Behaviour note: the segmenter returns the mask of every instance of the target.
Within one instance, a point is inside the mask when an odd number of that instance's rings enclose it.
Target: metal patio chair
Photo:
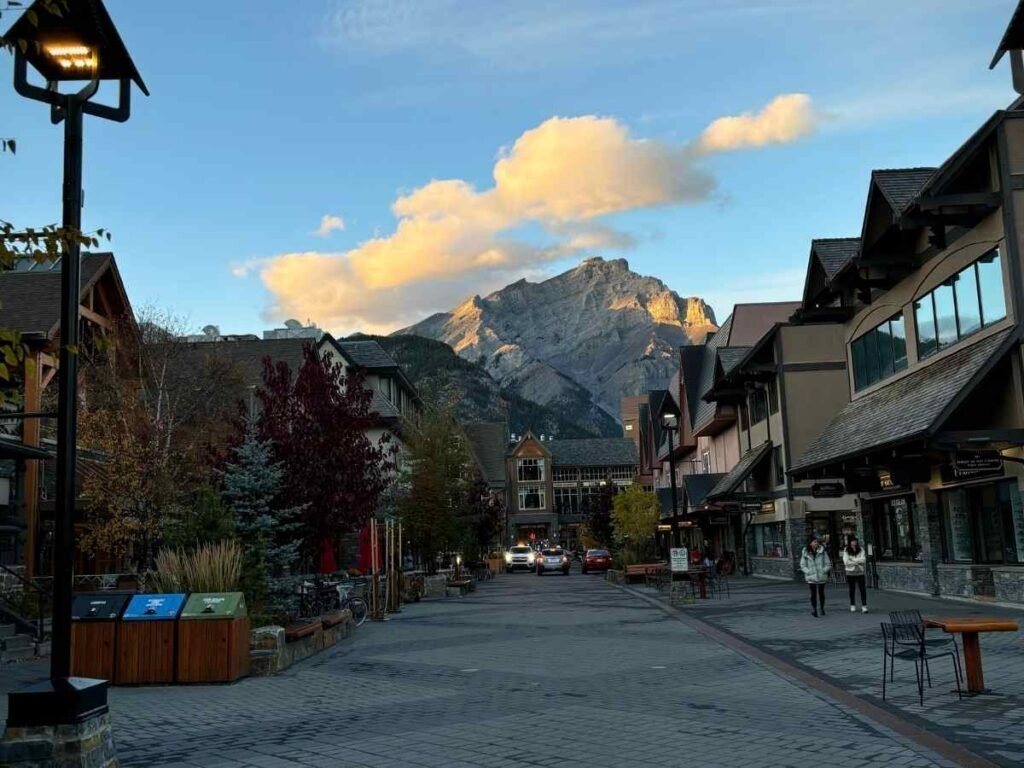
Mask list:
[[[930,678],[927,667],[929,661],[948,656],[953,660],[954,672],[958,697],[962,699],[961,680],[960,670],[955,650],[939,650],[935,652],[929,652],[924,642],[923,631],[909,624],[898,624],[882,623],[883,645],[883,701],[886,700],[887,682],[893,680],[895,659],[914,662],[915,672],[920,704],[922,707],[926,675]]]
[[[901,611],[893,611],[889,613],[890,621],[893,625],[908,626],[915,628],[924,647],[928,652],[925,661],[925,670],[928,686],[931,687],[930,669],[927,663],[927,658],[934,658],[937,652],[952,653],[958,670],[958,676],[962,677],[962,667],[959,649],[955,639],[955,635],[935,632],[930,633],[919,610],[913,609]]]

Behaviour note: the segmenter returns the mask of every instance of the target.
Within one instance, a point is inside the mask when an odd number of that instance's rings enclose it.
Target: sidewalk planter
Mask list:
[[[131,594],[101,593],[74,595],[72,607],[71,647],[71,676],[108,680],[113,681],[115,674],[116,664],[118,620],[131,598]]]
[[[175,683],[176,631],[177,620],[186,600],[186,594],[161,594],[157,595],[137,595],[131,599],[118,625],[117,640],[117,663],[115,671],[115,684]]]
[[[177,683],[233,682],[249,673],[250,623],[243,594],[239,592],[223,593],[194,593],[188,598],[177,624]]]
[[[625,575],[624,571],[609,569],[606,573],[606,581],[613,584],[625,584]]]
[[[1024,569],[1020,566],[995,566],[991,568],[995,597],[997,601],[1024,604]]]
[[[447,585],[448,577],[442,573],[437,575],[424,577],[424,589],[423,598],[445,597],[447,593]]]
[[[343,610],[326,615],[319,621],[304,626],[302,631],[290,631],[278,626],[259,627],[251,631],[250,676],[270,676],[286,670],[295,663],[331,647],[354,632],[355,626],[349,611]]]

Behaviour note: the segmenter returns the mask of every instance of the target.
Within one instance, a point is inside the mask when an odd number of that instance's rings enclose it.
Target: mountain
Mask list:
[[[446,342],[462,358],[480,364],[502,389],[554,409],[582,425],[597,425],[605,415],[617,421],[620,397],[666,386],[677,365],[676,347],[702,342],[707,333],[716,329],[714,312],[701,298],[679,296],[658,279],[633,273],[625,259],[589,258],[565,273],[539,283],[521,280],[483,298],[475,296],[449,312],[438,313],[398,333],[422,336]]]
[[[479,364],[461,358],[445,343],[415,335],[394,335],[387,337],[359,335],[378,341],[403,369],[426,401],[454,403],[458,417],[462,422],[481,421],[508,421],[511,434],[522,434],[531,429],[534,433],[567,438],[621,435],[621,429],[616,422],[601,411],[596,423],[591,424],[584,418],[577,422],[577,413],[571,419],[551,408],[528,400],[513,392],[504,391]]]

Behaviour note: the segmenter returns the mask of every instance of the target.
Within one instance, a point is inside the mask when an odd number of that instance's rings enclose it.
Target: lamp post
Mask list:
[[[671,488],[672,494],[672,505],[673,517],[678,516],[677,486],[675,472],[675,462],[673,440],[673,435],[679,428],[679,415],[671,412],[666,412],[662,418],[663,427],[667,433],[668,439]]]
[[[82,142],[83,116],[87,114],[122,123],[129,118],[132,81],[148,96],[148,91],[101,0],[73,0],[54,14],[50,3],[36,0],[4,36],[14,44],[14,88],[21,96],[50,105],[52,124],[64,123],[63,214],[65,241],[61,261],[60,343],[58,381],[58,426],[53,571],[53,614],[50,680],[9,695],[8,728],[79,723],[106,712],[106,681],[71,677],[71,615],[76,487],[77,377],[80,292],[80,244],[82,196]],[[117,107],[91,102],[102,81],[117,81],[120,87]],[[47,80],[46,88],[28,82],[28,64]],[[60,93],[61,82],[85,82],[78,92]]]

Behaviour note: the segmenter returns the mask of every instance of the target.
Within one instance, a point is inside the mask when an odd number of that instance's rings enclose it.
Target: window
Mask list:
[[[578,482],[579,478],[579,469],[575,467],[553,467],[553,482]]]
[[[581,471],[582,480],[591,482],[605,480],[607,476],[607,470],[602,467],[584,467]]]
[[[519,488],[519,510],[546,510],[546,495],[544,487],[540,486],[524,486]]]
[[[755,389],[750,394],[750,404],[751,424],[757,424],[764,420],[767,416],[768,411],[766,394],[763,389]]]
[[[767,388],[768,406],[771,414],[776,414],[779,410],[779,396],[777,379],[771,379],[768,383]]]
[[[912,517],[913,497],[897,497],[876,502],[875,519],[875,527],[878,557],[883,560],[895,560],[910,561],[920,559]]]
[[[748,410],[745,402],[741,402],[739,405],[741,428],[743,430],[748,430],[750,425],[748,419]]]
[[[890,376],[907,367],[907,360],[905,326],[903,316],[899,313],[853,341],[851,347],[853,361],[855,390],[860,390]]]
[[[996,248],[915,302],[915,315],[918,331],[918,358],[923,359],[992,323],[1004,318],[1006,313],[1000,254]]]
[[[772,461],[774,469],[775,484],[776,486],[785,484],[785,468],[783,463],[782,450],[782,446],[774,446],[772,450]]]
[[[535,458],[521,458],[517,460],[518,474],[518,480],[521,482],[536,482],[545,481],[544,460]]]
[[[754,542],[754,553],[758,556],[776,558],[785,558],[787,554],[785,528],[785,523],[779,522],[752,526]]]
[[[703,474],[710,474],[711,470],[711,454],[709,450],[702,451],[702,468]]]
[[[942,492],[942,517],[945,560],[952,562],[1015,563],[1024,561],[1024,510],[1016,480],[954,489]]]
[[[555,511],[561,515],[570,516],[578,515],[580,512],[580,496],[578,488],[574,487],[560,487],[554,489]]]
[[[626,465],[624,466],[620,466],[612,467],[610,471],[611,479],[621,481],[632,480],[635,476],[634,466]]]

